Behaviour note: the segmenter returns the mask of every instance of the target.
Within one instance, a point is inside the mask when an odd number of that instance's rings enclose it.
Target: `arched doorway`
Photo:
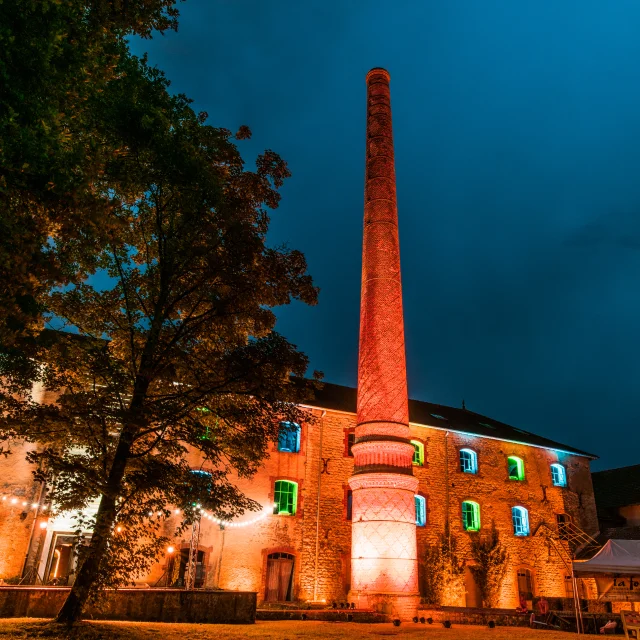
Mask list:
[[[266,602],[283,602],[292,600],[293,590],[294,555],[282,552],[271,553],[267,557],[266,586],[265,599]]]
[[[483,605],[481,592],[477,584],[472,570],[470,566],[465,566],[464,572],[465,590],[465,606],[472,608],[481,608]]]
[[[517,570],[518,603],[521,608],[530,608],[535,593],[534,588],[533,572],[528,568],[522,567]]]

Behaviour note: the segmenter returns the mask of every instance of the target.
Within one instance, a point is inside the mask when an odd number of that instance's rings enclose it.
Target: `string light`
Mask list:
[[[273,512],[274,504],[266,505],[261,513],[257,516],[249,520],[236,522],[221,519],[214,516],[213,513],[203,508],[199,502],[194,505],[201,517],[221,526],[232,528],[241,528],[254,525],[260,522]],[[17,497],[8,495],[1,495],[0,501],[23,507],[29,507],[34,510],[46,511],[50,505],[34,502],[20,501]],[[152,517],[155,515],[160,518],[163,514],[162,510],[157,512],[149,511],[147,516]],[[183,511],[179,508],[172,509],[173,515],[180,515]],[[42,522],[39,526],[43,529],[47,527],[47,522]],[[115,531],[122,532],[122,526],[118,526]]]

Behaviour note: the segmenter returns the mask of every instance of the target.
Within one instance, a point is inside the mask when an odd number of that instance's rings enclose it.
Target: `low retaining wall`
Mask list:
[[[256,615],[256,620],[307,620],[339,622],[377,623],[390,622],[392,618],[388,615],[366,610],[304,609],[288,610],[282,609],[258,609]]]
[[[251,624],[255,622],[257,597],[256,592],[219,591],[168,589],[120,589],[103,591],[96,604],[88,606],[84,614],[85,618],[116,620],[203,623]],[[70,591],[69,587],[0,587],[0,618],[19,617],[34,617],[51,618],[56,615]]]
[[[519,614],[512,610],[498,609],[480,609],[457,607],[433,607],[431,608],[420,608],[418,612],[418,617],[431,618],[434,623],[441,623],[448,619],[453,624],[467,624],[487,626],[489,621],[493,621],[498,626],[529,626],[530,614]]]

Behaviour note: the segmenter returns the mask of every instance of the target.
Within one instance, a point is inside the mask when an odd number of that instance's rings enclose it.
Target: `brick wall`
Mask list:
[[[542,523],[556,529],[556,513],[568,513],[581,528],[592,534],[598,529],[588,459],[536,447],[411,425],[412,438],[425,442],[425,466],[413,468],[420,483],[419,492],[427,498],[427,525],[418,529],[419,555],[443,533],[447,514],[462,555],[468,555],[471,538],[480,534],[462,531],[461,501],[469,499],[480,504],[482,529],[488,529],[493,519],[509,552],[509,565],[498,606],[511,608],[517,605],[517,569],[524,566],[533,572],[536,595],[565,597],[565,568],[561,558],[541,537],[533,535]],[[260,472],[252,480],[237,479],[238,487],[264,506],[273,503],[274,481],[289,478],[299,483],[298,510],[295,516],[269,516],[251,527],[224,529],[207,519],[202,522],[200,548],[205,552],[206,587],[257,591],[259,603],[264,599],[267,555],[276,551],[295,555],[294,600],[346,600],[350,578],[351,525],[346,519],[346,492],[354,458],[345,456],[346,434],[356,426],[355,414],[316,410],[317,423],[302,426],[301,453],[279,453],[274,445]],[[27,548],[34,514],[15,509],[5,510],[0,503],[0,579],[19,575]],[[0,462],[0,486],[3,493],[12,492],[30,502],[37,498],[37,489],[22,453]],[[512,506],[525,506],[529,512],[531,537],[514,537],[511,512]],[[472,448],[478,453],[478,474],[462,474],[459,465],[459,448]],[[508,480],[506,458],[510,455],[520,456],[525,462],[525,481]],[[558,461],[567,468],[567,488],[553,487],[549,464]],[[152,585],[162,576],[169,558],[168,554],[142,582]],[[189,531],[174,543],[176,549],[189,547]],[[31,552],[35,553],[40,532],[36,530]],[[167,533],[175,523],[167,522]],[[193,467],[200,466],[194,455]]]

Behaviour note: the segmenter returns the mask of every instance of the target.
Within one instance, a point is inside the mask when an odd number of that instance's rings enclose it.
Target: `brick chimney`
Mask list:
[[[398,226],[389,77],[387,70],[375,67],[367,75],[367,115],[365,192],[356,439],[353,449],[355,469],[349,481],[352,492],[352,577],[349,598],[361,607],[369,607],[407,619],[415,615],[419,601],[416,532],[415,494],[418,486],[412,467],[414,449],[410,441]]]

